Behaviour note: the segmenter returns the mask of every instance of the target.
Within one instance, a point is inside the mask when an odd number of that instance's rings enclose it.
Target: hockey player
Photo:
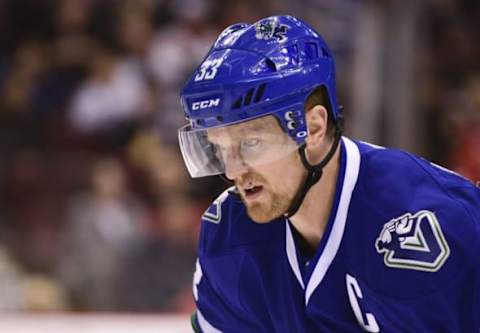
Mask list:
[[[411,154],[356,141],[341,136],[342,118],[335,91],[335,72],[333,55],[321,36],[305,23],[291,16],[276,16],[263,19],[254,24],[235,24],[223,31],[181,93],[181,99],[189,124],[179,130],[179,142],[186,165],[192,177],[223,175],[235,184],[219,196],[203,216],[193,290],[198,310],[192,318],[193,328],[199,332],[253,333],[356,332],[480,332],[480,190],[467,180]]]

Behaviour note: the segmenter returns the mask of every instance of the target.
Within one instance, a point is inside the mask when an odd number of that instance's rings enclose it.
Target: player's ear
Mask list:
[[[325,143],[327,135],[328,113],[325,107],[321,105],[316,105],[306,111],[306,119],[308,134],[306,140],[306,153],[308,161],[312,164],[318,164],[322,159],[324,155]]]
[[[321,146],[327,134],[328,113],[325,107],[321,105],[316,105],[306,111],[306,119],[308,134],[307,139],[306,137],[307,148],[313,148]]]

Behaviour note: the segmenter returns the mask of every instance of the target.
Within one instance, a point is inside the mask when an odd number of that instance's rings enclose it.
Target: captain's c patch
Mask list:
[[[384,262],[386,266],[397,268],[410,269],[431,272],[436,272],[441,268],[447,259],[450,253],[450,249],[446,241],[437,218],[433,212],[427,210],[423,210],[414,214],[407,213],[386,223],[375,243],[376,250],[380,254],[384,254]]]

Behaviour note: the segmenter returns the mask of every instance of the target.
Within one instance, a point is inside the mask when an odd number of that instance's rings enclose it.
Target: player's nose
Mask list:
[[[248,167],[243,159],[239,156],[235,154],[227,154],[229,155],[225,158],[224,156],[225,171],[225,175],[228,179],[233,181],[237,178],[241,177],[243,175],[248,171]]]

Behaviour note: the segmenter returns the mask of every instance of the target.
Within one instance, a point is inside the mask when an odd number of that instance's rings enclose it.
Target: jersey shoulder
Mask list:
[[[459,214],[463,215],[472,222],[477,223],[480,218],[480,189],[467,179],[454,172],[430,162],[416,155],[401,150],[389,149],[360,142],[358,145],[361,152],[361,164],[359,180],[356,188],[363,193],[374,194],[376,199],[380,199],[383,204],[394,209],[395,207],[406,210],[421,210],[428,206],[447,207],[454,214]]]
[[[361,153],[361,163],[360,172],[352,203],[353,209],[359,218],[369,222],[362,225],[363,231],[353,226],[350,239],[359,246],[368,248],[361,260],[368,263],[359,274],[371,282],[372,289],[383,289],[382,293],[398,297],[410,297],[440,290],[453,281],[468,278],[478,262],[478,253],[480,238],[480,191],[469,181],[453,172],[437,166],[415,155],[399,150],[380,148],[360,142],[357,144]]]
[[[285,242],[285,221],[280,219],[264,224],[255,223],[248,215],[246,208],[233,187],[223,192],[211,205],[202,216],[199,243],[199,259],[198,263],[202,273],[202,282],[198,286],[199,300],[196,305],[211,319],[215,311],[221,311],[221,307],[225,305],[224,313],[233,313],[233,317],[243,319],[242,324],[246,323],[253,316],[249,308],[245,306],[247,300],[256,300],[256,295],[252,292],[258,285],[252,282],[260,278],[254,267],[269,265],[280,256]],[[236,327],[244,331],[257,331],[253,329]],[[216,309],[210,313],[204,311],[209,308]],[[216,323],[226,319],[219,319]],[[228,331],[233,331],[230,327]]]

